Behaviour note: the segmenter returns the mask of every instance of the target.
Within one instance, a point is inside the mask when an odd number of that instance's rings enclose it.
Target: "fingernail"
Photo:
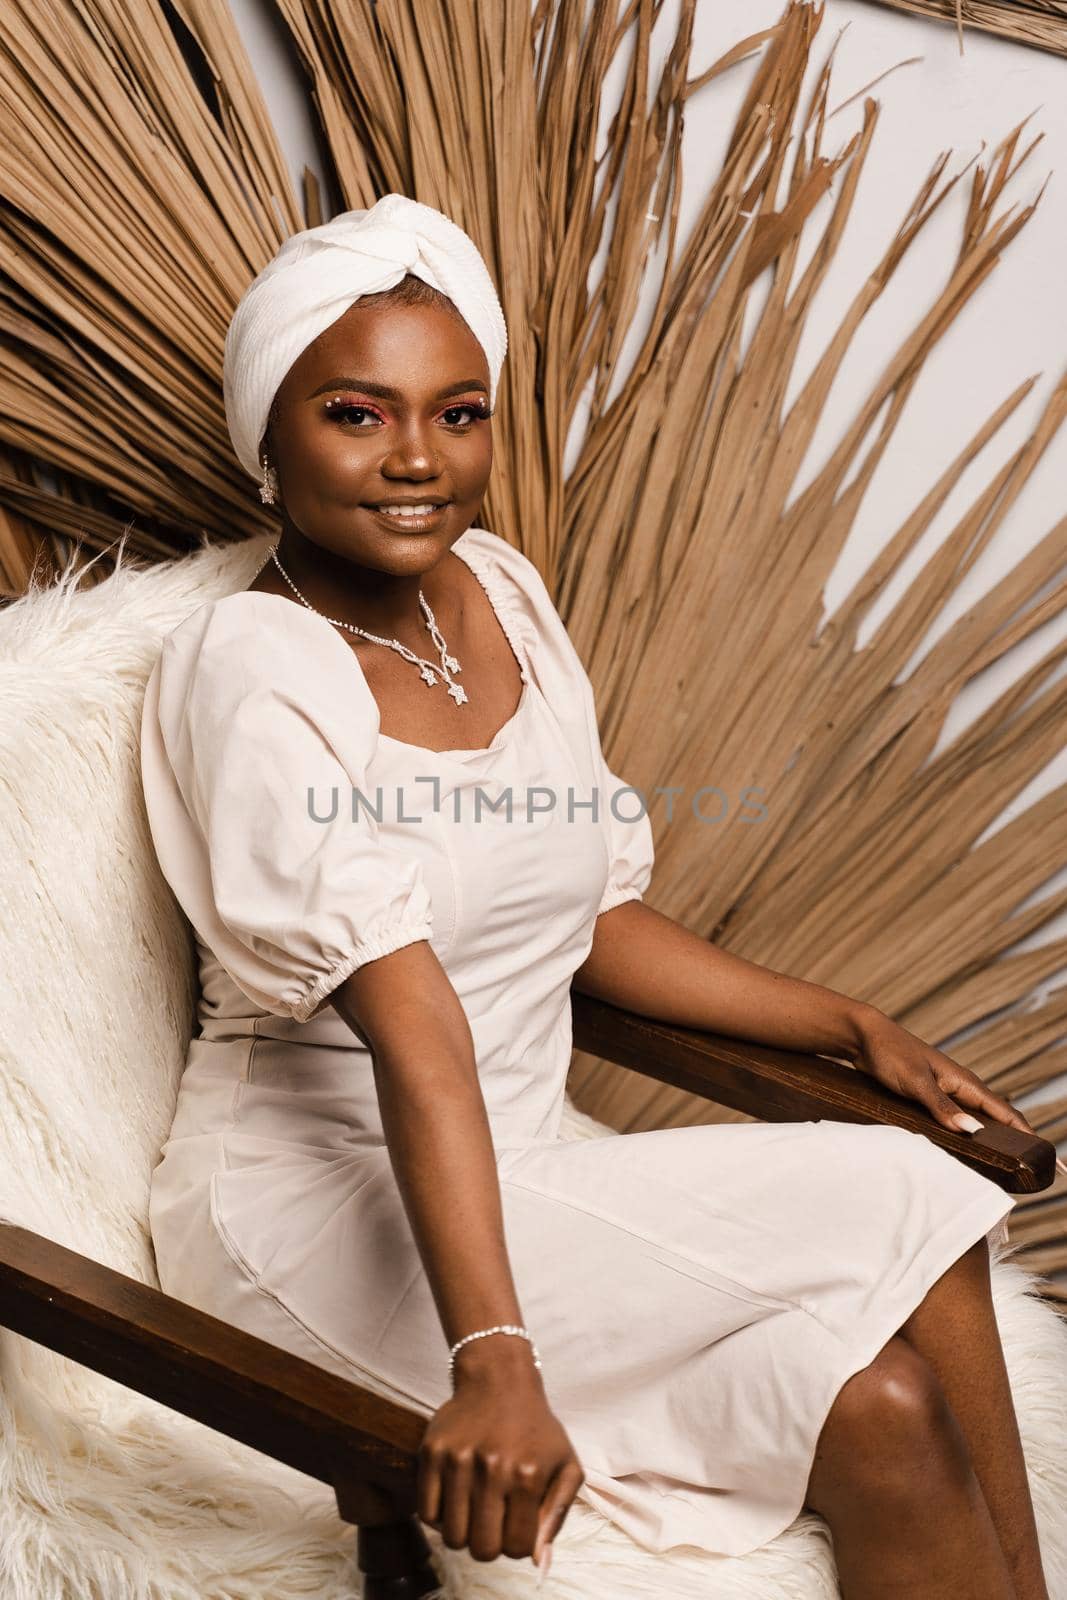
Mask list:
[[[549,1541],[543,1548],[539,1565],[537,1585],[538,1589],[541,1588],[548,1573],[550,1566],[553,1546]]]
[[[982,1131],[983,1125],[979,1120],[970,1114],[961,1113],[952,1119],[956,1126],[962,1130],[971,1133],[975,1133]]]

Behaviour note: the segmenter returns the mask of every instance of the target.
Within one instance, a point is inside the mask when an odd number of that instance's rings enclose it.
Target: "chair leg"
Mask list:
[[[356,1562],[364,1581],[362,1600],[418,1600],[441,1593],[440,1583],[431,1564],[431,1551],[420,1520],[409,1508],[411,1502],[380,1485],[350,1480],[334,1484],[341,1519],[357,1525]]]
[[[360,1525],[357,1534],[357,1565],[364,1578],[363,1600],[420,1600],[429,1595],[441,1593],[440,1583],[430,1563],[430,1549],[417,1516],[410,1516],[397,1521],[377,1526]]]

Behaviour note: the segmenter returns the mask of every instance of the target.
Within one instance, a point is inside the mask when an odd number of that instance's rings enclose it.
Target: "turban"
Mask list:
[[[494,403],[499,374],[507,348],[507,329],[497,294],[481,254],[470,237],[441,211],[393,192],[367,210],[349,210],[320,225],[291,235],[250,285],[236,307],[225,338],[223,385],[227,425],[236,455],[248,474],[260,478],[259,446],[278,387],[299,355],[361,296],[389,289],[410,273],[449,297],[485,351],[491,379],[490,406]]]

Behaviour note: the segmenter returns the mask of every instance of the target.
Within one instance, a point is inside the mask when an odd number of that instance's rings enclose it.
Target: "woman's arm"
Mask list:
[[[863,1046],[866,1027],[881,1014],[876,1008],[814,983],[781,974],[725,951],[639,900],[629,900],[598,917],[591,952],[573,977],[574,988],[614,1005],[659,1020],[778,1047],[834,1055],[854,1060]]]
[[[449,1345],[470,1332],[501,1323],[523,1323],[506,1249],[500,1191],[488,1117],[476,1068],[472,1036],[464,1010],[429,941],[420,940],[360,967],[332,993],[332,1005],[370,1048],[382,1123],[394,1171]],[[510,1336],[471,1341],[457,1356],[457,1371],[490,1368],[540,1380],[527,1341]]]
[[[370,1049],[383,1128],[397,1182],[449,1345],[467,1333],[502,1323],[523,1324],[506,1248],[500,1189],[490,1129],[466,1014],[429,941],[422,939],[364,965],[334,990],[331,1003]],[[550,1409],[529,1342],[501,1334],[467,1343],[456,1355],[454,1394],[430,1419],[419,1451],[418,1514],[455,1550],[466,1546],[477,1561],[530,1555],[541,1566],[585,1475],[565,1430]]]
[[[773,1046],[844,1058],[898,1094],[917,1100],[945,1127],[975,1133],[982,1128],[981,1116],[1034,1135],[1032,1124],[1008,1101],[992,1092],[976,1074],[904,1028],[874,1006],[815,983],[781,974],[721,949],[637,899],[621,903],[597,918],[591,952],[571,980],[577,990],[654,1019]]]

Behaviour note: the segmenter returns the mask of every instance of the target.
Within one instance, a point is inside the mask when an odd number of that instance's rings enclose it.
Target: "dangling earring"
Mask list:
[[[261,501],[265,504],[275,504],[278,496],[279,484],[276,470],[269,462],[265,452],[262,458],[263,476],[260,488]]]

